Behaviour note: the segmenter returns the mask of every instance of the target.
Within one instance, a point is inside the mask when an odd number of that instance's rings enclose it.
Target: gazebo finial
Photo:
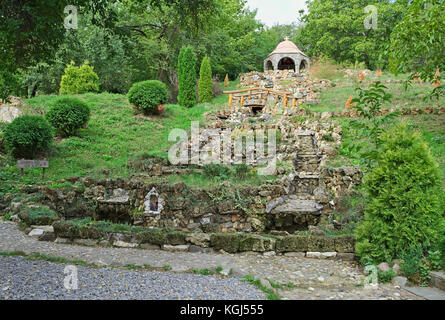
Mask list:
[[[287,35],[285,38],[285,41],[289,41],[289,37]]]

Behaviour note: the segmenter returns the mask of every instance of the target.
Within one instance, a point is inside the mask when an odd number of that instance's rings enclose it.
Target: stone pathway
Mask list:
[[[282,256],[265,256],[253,253],[235,254],[195,253],[170,252],[158,250],[151,250],[115,248],[87,247],[39,241],[26,235],[18,229],[16,223],[0,221],[0,251],[22,251],[28,254],[35,252],[56,257],[62,257],[69,260],[82,260],[92,263],[108,266],[122,266],[127,264],[140,265],[148,264],[153,267],[171,266],[173,272],[185,272],[194,269],[214,269],[219,266],[226,270],[232,269],[232,276],[238,278],[248,274],[263,279],[267,278],[277,283],[284,284],[292,282],[296,288],[278,289],[278,294],[285,299],[383,299],[388,300],[411,299],[420,299],[419,297],[403,289],[397,288],[390,284],[381,284],[377,290],[366,289],[361,285],[364,277],[355,263],[330,260],[322,260]],[[165,273],[173,277],[178,275],[170,273]],[[0,273],[4,271],[0,268]]]
[[[231,278],[211,277],[202,275],[173,273],[141,270],[140,271],[112,268],[97,268],[81,266],[77,266],[77,290],[72,287],[69,291],[64,287],[65,277],[70,275],[73,271],[64,272],[67,265],[45,261],[31,261],[21,257],[0,257],[0,300],[33,299],[43,300],[47,299],[92,300],[98,299],[103,300],[125,300],[130,299],[147,300],[186,300],[190,299],[197,300],[262,300],[266,297],[263,292],[248,283],[232,277]]]

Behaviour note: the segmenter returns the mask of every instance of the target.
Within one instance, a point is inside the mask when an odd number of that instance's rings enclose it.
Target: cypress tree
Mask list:
[[[193,49],[189,46],[185,46],[187,47],[182,47],[178,59],[178,74],[179,88],[178,103],[182,106],[187,107],[191,107],[195,105],[196,101],[196,58],[193,52]]]
[[[228,74],[226,74],[224,81],[224,87],[228,87],[229,85],[229,81]]]
[[[437,163],[431,154],[428,146],[422,139],[419,133],[409,132],[406,124],[396,126],[393,130],[380,135],[381,148],[377,157],[377,164],[367,175],[364,186],[367,193],[366,209],[364,219],[357,228],[356,233],[357,238],[356,249],[358,256],[371,258],[374,263],[378,263],[398,258],[403,251],[420,244],[431,247],[435,247],[445,229],[443,199],[445,193],[441,189],[441,181]]]
[[[212,89],[213,85],[212,78],[212,74],[209,57],[205,56],[202,61],[200,69],[200,75],[198,87],[198,91],[199,101],[200,103],[207,102],[211,102],[213,97],[213,91]]]

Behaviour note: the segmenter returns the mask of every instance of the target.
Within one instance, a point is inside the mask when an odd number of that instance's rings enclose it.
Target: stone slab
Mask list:
[[[403,289],[418,296],[425,298],[427,300],[445,300],[445,292],[436,288],[424,287],[404,287]]]

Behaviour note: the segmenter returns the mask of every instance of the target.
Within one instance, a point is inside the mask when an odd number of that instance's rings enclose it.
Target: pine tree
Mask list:
[[[178,59],[178,72],[179,88],[178,103],[182,106],[187,107],[191,107],[195,105],[196,101],[196,58],[193,52],[192,47],[188,46],[186,47],[182,47]]]
[[[213,97],[213,91],[212,89],[213,85],[212,78],[212,74],[209,57],[205,56],[202,61],[200,71],[200,75],[198,87],[198,91],[199,101],[200,103],[207,102],[211,102]]]
[[[224,81],[224,87],[228,87],[229,85],[229,81],[228,74],[226,74]]]

